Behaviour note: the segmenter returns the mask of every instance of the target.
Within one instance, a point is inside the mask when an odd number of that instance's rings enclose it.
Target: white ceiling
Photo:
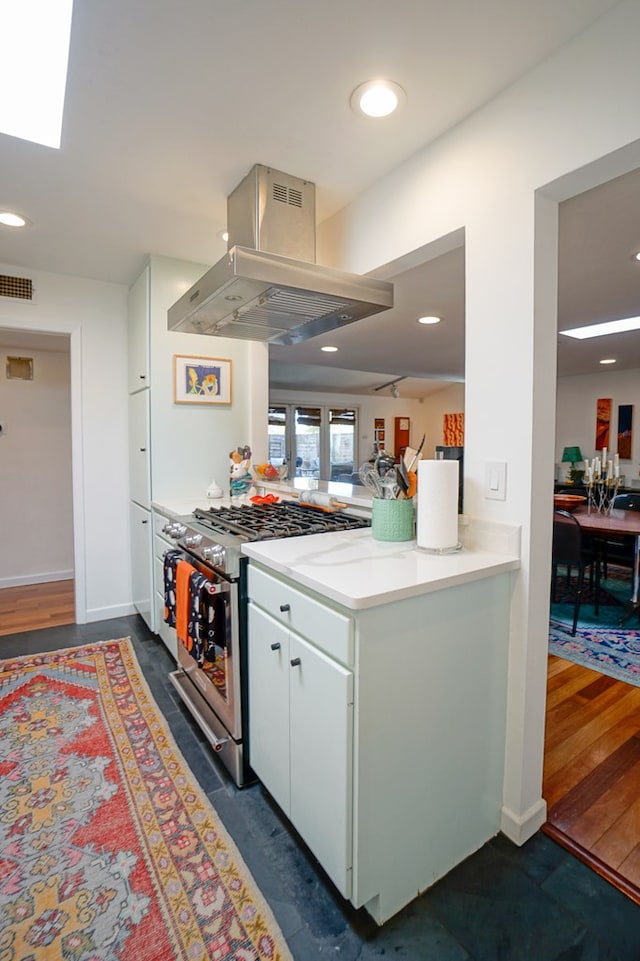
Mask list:
[[[263,163],[316,182],[319,223],[381,176],[470,113],[616,5],[614,0],[497,0],[396,0],[324,0],[321,5],[292,0],[134,0],[112,0],[108,3],[75,3],[71,40],[70,69],[60,152],[0,135],[0,204],[25,213],[34,224],[23,233],[0,228],[0,263],[131,284],[149,252],[212,265],[226,248],[218,234],[226,224],[226,197],[255,163]],[[363,378],[351,378],[352,390],[375,385],[397,376],[410,375],[401,385],[405,395],[426,376],[459,379],[463,371],[464,252],[460,249],[398,279],[394,310],[342,330],[340,360],[307,345],[271,349],[273,382],[294,384],[290,367],[310,363],[320,368],[319,385],[345,387],[327,368],[365,371]],[[597,223],[597,229],[580,229],[576,251],[568,215],[561,232],[561,324],[587,321],[598,312],[617,317],[624,291],[624,312],[636,311],[637,273],[614,257],[615,248],[640,247],[636,183],[622,195],[619,218],[611,215],[611,197],[594,206],[578,197],[565,205],[576,223]],[[357,117],[349,107],[349,94],[361,81],[385,75],[404,86],[408,101],[398,115],[381,122]],[[412,320],[417,295],[423,312],[426,290],[429,310],[442,312],[447,324],[423,331]],[[599,282],[593,262],[607,267]]]

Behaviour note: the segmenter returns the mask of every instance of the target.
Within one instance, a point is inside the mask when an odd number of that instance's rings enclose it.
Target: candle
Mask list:
[[[619,469],[619,455],[617,452],[614,456],[614,467],[618,467]]]
[[[607,471],[607,475],[609,479],[613,477],[613,464],[612,460],[608,460]]]
[[[607,447],[603,447],[602,452],[602,461],[603,465],[607,465]]]

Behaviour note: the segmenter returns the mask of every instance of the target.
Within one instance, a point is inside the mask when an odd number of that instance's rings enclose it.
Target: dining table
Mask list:
[[[640,578],[640,511],[617,509],[610,509],[601,512],[583,505],[572,513],[583,530],[596,534],[611,534],[632,536],[634,540],[634,554],[632,574],[632,593],[626,604],[625,614],[620,622],[622,624],[630,615],[639,610]]]

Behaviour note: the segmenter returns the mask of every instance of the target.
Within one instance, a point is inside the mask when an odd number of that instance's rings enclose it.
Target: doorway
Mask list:
[[[543,794],[548,805],[548,821],[543,830],[640,903],[640,806],[636,806],[640,760],[633,752],[640,736],[640,688],[552,656],[548,664]],[[640,245],[638,225],[638,198],[640,190],[640,170],[632,170],[609,179],[597,176],[606,165],[606,159],[592,167],[593,187],[572,196],[559,196],[558,329],[640,314],[637,277],[632,255]],[[555,448],[557,464],[563,446],[576,443],[587,460],[594,456],[596,406],[599,396],[613,399],[610,450],[616,451],[617,406],[640,402],[640,331],[611,337],[593,338],[581,352],[573,350],[570,339],[559,334]],[[633,466],[640,452],[637,440],[627,460],[619,464],[627,485],[634,483]],[[600,365],[603,357],[615,363]],[[624,628],[638,628],[629,621]]]
[[[11,633],[10,626],[16,624],[16,631],[46,624],[74,623],[75,617],[75,584],[71,396],[71,341],[69,335],[19,330],[3,327],[0,331],[0,423],[2,427],[0,434],[0,484],[3,501],[12,508],[3,515],[3,555],[0,559],[0,587],[5,633]]]

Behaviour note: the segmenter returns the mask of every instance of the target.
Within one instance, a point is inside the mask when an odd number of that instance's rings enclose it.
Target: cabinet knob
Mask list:
[[[145,525],[149,522],[145,519],[144,519],[140,522],[144,525]]]
[[[280,611],[284,613],[290,611],[290,605],[291,604],[288,603],[280,605]]]
[[[146,447],[142,447],[138,450],[140,450],[140,452],[146,452]]]
[[[275,642],[270,645],[270,647],[272,651],[276,651],[281,649],[281,645],[279,642]]]
[[[290,664],[292,667],[296,667],[301,665],[301,657],[297,657],[290,660]]]
[[[146,375],[142,374],[140,376],[139,374],[139,379],[144,380],[146,379]]]

